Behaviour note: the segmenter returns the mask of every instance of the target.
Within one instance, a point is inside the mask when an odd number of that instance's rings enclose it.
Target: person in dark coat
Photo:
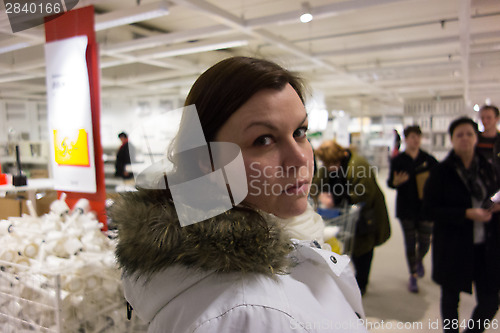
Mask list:
[[[499,189],[499,183],[492,166],[475,148],[478,132],[477,124],[471,118],[461,117],[452,122],[449,129],[453,148],[445,160],[433,169],[424,189],[424,210],[434,222],[432,248],[432,279],[441,286],[441,312],[444,332],[457,332],[465,326],[465,332],[481,332],[487,328],[498,309],[500,278],[500,235],[499,204],[493,204],[489,198]],[[458,322],[458,308],[460,292],[472,293],[472,284],[474,284],[477,304],[472,314],[472,319],[468,321]]]
[[[131,165],[131,150],[134,147],[129,143],[127,134],[125,132],[121,132],[118,136],[122,143],[118,151],[116,156],[115,167],[115,177],[119,177],[125,179],[129,179],[133,177],[133,173],[126,170],[126,165]]]
[[[494,158],[499,152],[494,148],[500,144],[500,133],[498,132],[497,125],[500,119],[500,114],[499,110],[496,106],[492,105],[484,105],[479,112],[480,118],[484,128],[483,132],[479,133],[477,148],[478,152],[484,156],[493,164]]]
[[[438,163],[434,157],[426,152],[420,149],[421,137],[422,133],[420,127],[415,125],[406,127],[404,131],[404,138],[406,145],[406,149],[390,161],[390,168],[389,177],[387,181],[388,186],[397,190],[396,209],[396,215],[400,221],[404,236],[406,252],[406,257],[410,275],[408,286],[408,290],[415,293],[419,291],[417,281],[417,277],[423,277],[425,273],[424,267],[422,261],[429,249],[432,231],[432,222],[423,218],[421,210],[423,194],[423,187],[431,169]]]

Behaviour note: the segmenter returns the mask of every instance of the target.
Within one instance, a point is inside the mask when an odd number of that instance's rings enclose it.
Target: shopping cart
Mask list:
[[[354,244],[354,239],[356,226],[356,222],[358,221],[361,209],[361,205],[346,205],[342,208],[338,209],[338,216],[331,218],[327,218],[328,214],[322,214],[326,229],[330,231],[331,235],[340,243],[340,252],[343,254],[352,255]]]

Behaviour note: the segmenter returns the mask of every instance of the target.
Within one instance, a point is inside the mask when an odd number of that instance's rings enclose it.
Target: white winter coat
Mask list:
[[[360,294],[348,258],[316,247],[314,242],[291,240],[286,241],[287,247],[280,247],[287,234],[281,233],[282,228],[270,222],[265,228],[268,238],[263,241],[260,229],[254,236],[254,228],[259,228],[258,223],[247,217],[246,213],[230,213],[205,226],[174,229],[175,223],[166,222],[165,229],[159,229],[158,217],[148,201],[143,212],[147,217],[146,221],[139,223],[131,221],[137,217],[138,204],[131,206],[130,200],[140,201],[141,196],[134,195],[115,206],[111,215],[119,226],[118,260],[124,269],[123,281],[126,298],[133,308],[133,313],[149,324],[148,332],[197,333],[211,332],[216,333],[355,332],[367,332],[360,318],[364,318]],[[157,213],[165,214],[165,205]],[[288,248],[286,255],[282,255],[282,248]],[[187,245],[182,239],[190,240]],[[226,219],[229,224],[225,229]]]

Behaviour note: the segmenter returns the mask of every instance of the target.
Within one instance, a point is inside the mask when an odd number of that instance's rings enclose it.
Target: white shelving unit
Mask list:
[[[473,117],[472,113],[467,111],[465,104],[462,98],[451,98],[453,99],[433,100],[413,100],[405,102],[404,113],[404,126],[413,125],[419,125],[423,133],[422,142],[422,148],[435,156],[438,160],[442,160],[448,153],[451,148],[451,144],[448,132],[448,127],[453,120],[460,116],[468,116]]]

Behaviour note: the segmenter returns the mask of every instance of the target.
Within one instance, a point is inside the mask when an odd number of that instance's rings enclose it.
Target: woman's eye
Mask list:
[[[307,127],[301,127],[294,131],[293,136],[296,138],[304,138],[306,135],[307,131]]]
[[[272,143],[272,139],[271,137],[267,135],[264,135],[259,137],[254,141],[253,145],[256,146],[264,146],[268,145]]]

